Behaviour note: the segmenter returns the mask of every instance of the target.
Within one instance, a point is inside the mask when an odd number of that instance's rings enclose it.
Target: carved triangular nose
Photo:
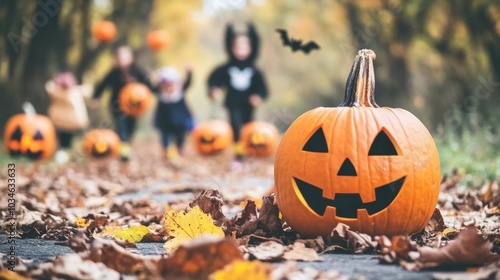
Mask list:
[[[351,161],[350,162],[349,158],[346,158],[340,168],[337,174],[339,176],[357,176],[357,173],[355,168]]]

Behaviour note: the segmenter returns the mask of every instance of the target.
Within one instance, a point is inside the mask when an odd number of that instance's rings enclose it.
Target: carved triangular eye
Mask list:
[[[387,133],[383,130],[381,130],[375,138],[370,148],[368,156],[395,156],[399,155],[398,150],[399,150],[397,146],[391,139]]]
[[[302,150],[304,151],[322,153],[328,153],[328,147],[327,143],[322,127],[321,127],[316,130],[316,131],[309,139],[304,146]]]
[[[43,140],[44,138],[40,131],[37,130],[33,138],[33,140]]]
[[[20,141],[22,136],[22,131],[20,127],[21,126],[17,126],[17,127],[13,133],[11,137],[11,141],[12,140]]]

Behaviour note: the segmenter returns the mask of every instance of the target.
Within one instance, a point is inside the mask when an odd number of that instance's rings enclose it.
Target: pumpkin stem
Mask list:
[[[33,117],[36,116],[36,111],[33,105],[29,102],[24,102],[22,105],[23,110],[25,114],[29,117]]]
[[[376,58],[376,54],[371,49],[363,49],[359,50],[349,74],[346,85],[345,98],[344,102],[340,104],[340,107],[370,107],[379,108],[375,101],[375,76],[373,64],[373,60]]]

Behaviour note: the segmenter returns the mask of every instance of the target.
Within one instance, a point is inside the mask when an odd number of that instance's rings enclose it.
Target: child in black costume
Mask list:
[[[158,104],[155,119],[155,126],[161,131],[162,144],[164,149],[164,153],[168,160],[175,160],[178,154],[182,155],[184,142],[186,133],[193,128],[193,119],[185,101],[185,93],[190,85],[192,77],[192,71],[187,67],[186,77],[183,84],[179,73],[174,67],[164,67],[159,71]],[[169,149],[170,137],[174,137],[177,149],[173,148]]]
[[[134,56],[132,50],[127,46],[121,46],[116,49],[115,57],[116,64],[105,77],[96,87],[93,96],[93,103],[95,108],[98,99],[100,98],[107,87],[110,87],[112,91],[110,101],[110,110],[114,119],[115,129],[122,142],[121,155],[122,160],[128,160],[131,152],[129,142],[132,136],[136,126],[136,117],[130,116],[127,115],[120,110],[118,101],[120,91],[127,83],[134,82],[143,83],[151,89],[153,88],[146,73],[134,63]]]
[[[243,145],[239,142],[240,138],[240,128],[245,124],[252,120],[255,107],[259,105],[263,99],[267,98],[268,94],[267,87],[263,76],[261,72],[256,66],[254,62],[258,54],[259,46],[259,38],[253,24],[248,24],[248,34],[235,34],[233,28],[230,24],[226,27],[225,40],[225,45],[226,51],[229,57],[229,61],[215,69],[208,78],[209,93],[211,98],[218,98],[222,93],[223,87],[226,91],[224,104],[228,111],[234,135],[235,147],[235,161],[232,166],[240,165],[243,157]]]

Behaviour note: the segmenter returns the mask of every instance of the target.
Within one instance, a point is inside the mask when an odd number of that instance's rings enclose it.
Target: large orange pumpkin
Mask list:
[[[222,151],[228,147],[232,143],[233,135],[232,130],[228,123],[224,121],[220,120],[210,120],[197,125],[193,131],[192,136],[193,143],[196,150],[200,153],[205,155],[212,154]]]
[[[87,132],[84,137],[83,142],[83,149],[84,153],[92,157],[96,158],[100,158],[115,157],[119,155],[121,142],[117,134],[113,130],[107,129],[94,129]]]
[[[303,114],[294,121],[284,135],[278,148],[275,163],[275,183],[277,194],[277,201],[285,221],[300,234],[306,237],[329,236],[338,222],[345,223],[355,230],[372,235],[388,235],[409,234],[422,230],[429,221],[437,203],[440,183],[440,165],[437,150],[431,134],[417,118],[406,110],[385,107],[379,108],[374,99],[374,88],[375,82],[373,66],[374,52],[370,50],[361,50],[356,57],[347,82],[345,101],[337,108],[317,108]]]
[[[93,35],[98,41],[107,42],[113,41],[115,39],[117,31],[115,24],[111,21],[99,21],[93,25],[92,30]]]
[[[167,46],[169,42],[169,34],[164,30],[156,30],[149,32],[146,39],[147,39],[147,44],[150,49],[154,51],[157,51]]]
[[[53,155],[56,147],[56,142],[55,129],[53,124],[48,117],[36,114],[33,107],[29,104],[25,103],[23,106],[25,110],[25,114],[18,114],[11,117],[7,122],[4,132],[4,144],[8,152],[12,156],[24,156],[32,160],[50,159]]]
[[[276,147],[278,140],[278,130],[273,124],[265,122],[258,121],[254,121],[247,124],[242,127],[241,132],[241,138],[245,151],[245,155],[251,156],[262,157],[267,157],[271,155],[274,151]]]
[[[152,104],[154,97],[150,90],[144,84],[138,83],[129,83],[122,88],[119,94],[119,105],[121,110],[126,114],[132,116],[138,116],[142,114],[149,109]]]

